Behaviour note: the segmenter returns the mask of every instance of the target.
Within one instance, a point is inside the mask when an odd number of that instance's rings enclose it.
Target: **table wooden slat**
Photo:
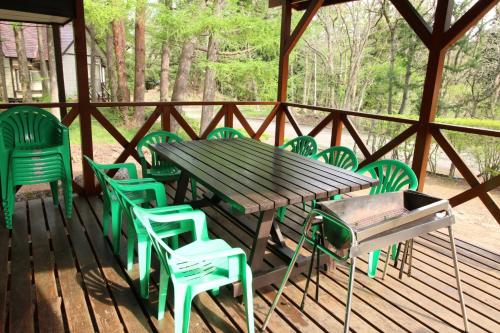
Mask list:
[[[163,143],[152,145],[152,149],[156,150],[161,157],[174,163],[184,172],[193,177],[222,199],[229,203],[243,214],[269,210],[304,201],[329,197],[336,194],[349,192],[373,186],[377,181],[367,177],[289,152],[261,142],[249,139],[232,139],[228,140],[208,140],[188,141],[170,144]]]

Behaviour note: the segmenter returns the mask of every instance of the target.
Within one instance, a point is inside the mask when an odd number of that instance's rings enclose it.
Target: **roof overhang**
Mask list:
[[[312,0],[269,0],[269,8],[277,7],[282,5],[284,1],[288,1],[290,2],[293,9],[298,10],[298,11],[307,9],[311,1]],[[356,0],[325,0],[322,6],[326,6],[353,1],[358,1]]]
[[[16,1],[2,1],[0,4],[0,20],[38,23],[51,24],[65,24],[75,17],[75,5],[74,1],[66,0],[18,0]]]

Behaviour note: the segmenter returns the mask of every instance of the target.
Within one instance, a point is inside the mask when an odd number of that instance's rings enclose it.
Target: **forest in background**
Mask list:
[[[95,59],[95,48],[100,48],[106,55],[107,87],[111,101],[150,101],[214,100],[267,101],[276,99],[281,8],[268,9],[268,0],[176,0],[164,1],[130,0],[85,0],[86,22],[92,36],[90,44],[91,59]],[[385,0],[363,0],[322,8],[291,55],[288,100],[293,102],[413,118],[418,116],[428,52],[390,2]],[[463,125],[500,129],[500,7],[496,6],[476,27],[472,29],[448,52],[437,115],[439,121]],[[457,149],[473,158],[483,178],[488,179],[500,171],[500,141],[491,137],[474,141],[462,134],[448,132],[448,136]],[[353,119],[370,147],[376,150],[404,129],[404,125],[378,121]],[[125,128],[135,127],[144,121],[147,111],[144,107],[116,109]],[[412,4],[431,26],[436,2],[432,0],[411,0]],[[410,163],[414,143],[410,140],[394,151],[392,156]],[[473,5],[474,0],[462,0],[455,3],[452,22]],[[204,106],[198,126],[201,132],[213,116],[213,107]],[[299,120],[311,118],[315,112],[293,109]],[[431,171],[435,170],[438,148],[434,145],[429,166]],[[89,74],[91,84],[96,70],[95,61],[91,61]],[[47,95],[52,95],[52,85],[47,84]],[[292,27],[301,16],[294,14]],[[29,84],[23,84],[23,89],[29,89]],[[16,25],[15,30],[22,29],[22,25]],[[449,175],[455,174],[451,165]]]

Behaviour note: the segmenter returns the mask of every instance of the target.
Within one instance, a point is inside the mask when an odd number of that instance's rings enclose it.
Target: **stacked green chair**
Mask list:
[[[319,160],[331,165],[344,169],[352,171],[356,171],[359,164],[358,160],[354,151],[347,147],[341,146],[333,146],[318,153],[313,156],[314,159]],[[336,195],[329,198],[337,200],[341,199],[341,195]],[[316,204],[316,200],[313,200],[313,209]]]
[[[109,228],[109,222],[111,221],[113,251],[116,255],[119,254],[120,246],[120,234],[122,223],[122,210],[117,198],[110,188],[106,180],[106,172],[113,170],[126,169],[128,174],[129,179],[118,180],[119,184],[139,185],[155,183],[155,179],[147,178],[138,179],[137,172],[135,165],[131,163],[105,164],[100,164],[95,162],[85,155],[84,157],[93,170],[98,181],[102,191],[103,209],[103,214],[102,218],[103,224],[103,233],[107,235]],[[155,195],[150,191],[137,192],[133,191],[127,194],[134,203],[141,204],[149,203],[155,199]]]
[[[212,131],[207,135],[207,139],[209,140],[216,139],[228,139],[243,138],[244,136],[242,133],[235,129],[227,127],[221,127],[223,128],[218,128]]]
[[[161,208],[149,210],[134,206],[134,213],[146,229],[152,242],[161,265],[158,310],[158,319],[163,320],[169,280],[172,281],[174,292],[174,311],[175,333],[187,333],[189,329],[189,324],[191,309],[191,302],[196,295],[205,291],[212,291],[229,284],[239,281],[243,284],[243,295],[245,306],[248,332],[254,332],[252,277],[251,268],[247,265],[245,252],[238,248],[232,248],[224,241],[220,239],[209,239],[208,234],[205,214],[199,210],[176,213],[172,213]],[[191,234],[193,241],[177,249],[168,246],[163,237],[155,229],[160,225],[173,225],[171,235]]]
[[[183,142],[182,138],[175,134],[167,131],[156,131],[150,133],[140,140],[137,147],[138,152],[142,169],[142,174],[143,178],[153,178],[158,181],[163,182],[177,181],[180,177],[180,170],[172,163],[163,159],[161,159],[155,151],[149,147],[149,145],[161,143],[168,143]],[[191,182],[191,190],[193,201],[197,198],[197,183],[192,179]],[[144,154],[144,149],[147,149],[151,156],[151,162],[149,167],[148,162]]]
[[[69,137],[68,129],[54,116],[49,112],[33,106],[18,106],[3,112],[0,118],[0,176],[2,203],[7,228],[12,229],[12,218],[15,202],[15,195],[17,186],[45,183],[50,183],[54,204],[58,206],[58,182],[62,181],[65,203],[66,216],[70,218],[72,214],[72,178]]]
[[[418,186],[418,181],[416,175],[410,167],[404,163],[396,160],[380,160],[365,166],[357,171],[360,174],[368,174],[373,178],[379,180],[379,185],[370,188],[370,195],[391,192],[396,192],[404,189],[417,190]],[[368,270],[367,275],[373,279],[376,275],[378,263],[380,255],[380,250],[369,253]],[[393,260],[397,260],[397,245],[392,245],[392,256]],[[384,274],[387,267],[388,259],[386,259]],[[387,254],[388,257],[391,250],[389,247]]]
[[[149,298],[149,283],[151,259],[151,241],[145,228],[137,219],[132,209],[139,204],[131,194],[140,194],[146,191],[154,193],[157,208],[161,210],[162,214],[172,214],[184,212],[191,212],[192,208],[188,205],[180,205],[167,207],[167,203],[164,185],[158,182],[146,184],[124,184],[105,176],[106,180],[111,191],[116,197],[127,218],[127,269],[132,270],[134,254],[134,243],[137,238],[137,247],[139,272],[140,292],[141,297],[145,298]],[[169,224],[156,224],[151,226],[155,233],[163,239],[171,238],[172,248],[177,248],[178,244],[178,233],[179,225],[174,222]]]
[[[317,152],[317,144],[314,138],[310,136],[300,136],[293,139],[278,147],[285,150],[289,150],[302,156],[309,157],[313,157]],[[283,223],[286,214],[287,206],[278,208],[277,213],[277,217],[280,222]],[[303,203],[303,207],[305,211],[305,203]]]

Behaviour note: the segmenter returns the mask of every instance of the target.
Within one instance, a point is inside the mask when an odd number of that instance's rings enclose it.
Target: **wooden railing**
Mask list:
[[[259,140],[274,120],[276,124],[275,145],[283,144],[286,118],[298,135],[305,135],[316,136],[331,124],[331,145],[340,145],[342,130],[344,126],[364,156],[360,166],[365,165],[379,159],[394,149],[414,135],[421,125],[417,120],[370,113],[358,112],[292,103],[268,102],[139,102],[137,103],[90,103],[90,115],[124,148],[114,163],[121,163],[131,156],[137,160],[139,158],[135,148],[139,142],[160,118],[163,130],[171,130],[172,126],[171,122],[173,118],[192,140],[204,139],[223,120],[226,127],[234,127],[234,119],[238,120],[241,125],[250,137]],[[500,138],[500,131],[495,130],[437,123],[433,122],[429,124],[431,134],[437,143],[462,175],[471,188],[449,199],[453,207],[477,197],[482,201],[496,220],[500,223],[500,210],[497,204],[488,192],[500,186],[500,176],[495,176],[486,182],[481,182],[474,174],[442,132],[444,130]],[[361,137],[350,117],[359,117],[409,125],[406,129],[375,151],[370,151]],[[134,135],[131,140],[126,139],[110,121],[99,111],[99,107],[135,107],[146,106],[155,107],[153,111]],[[220,107],[204,131],[200,135],[193,129],[176,108],[182,106],[216,106]],[[309,133],[303,132],[299,124],[289,109],[290,107],[324,112],[326,115]],[[252,128],[238,106],[265,106],[274,106],[258,128]],[[63,108],[69,110],[62,120],[66,126],[70,126],[80,113],[78,103],[33,103],[33,105],[45,108]],[[85,147],[82,139],[82,152],[92,155],[93,147]],[[80,191],[89,190],[75,183],[75,190]],[[0,110],[11,107],[15,104],[0,104]],[[91,133],[80,133],[85,136],[92,142]],[[418,179],[423,183],[425,179]],[[85,174],[87,168],[83,168]]]

